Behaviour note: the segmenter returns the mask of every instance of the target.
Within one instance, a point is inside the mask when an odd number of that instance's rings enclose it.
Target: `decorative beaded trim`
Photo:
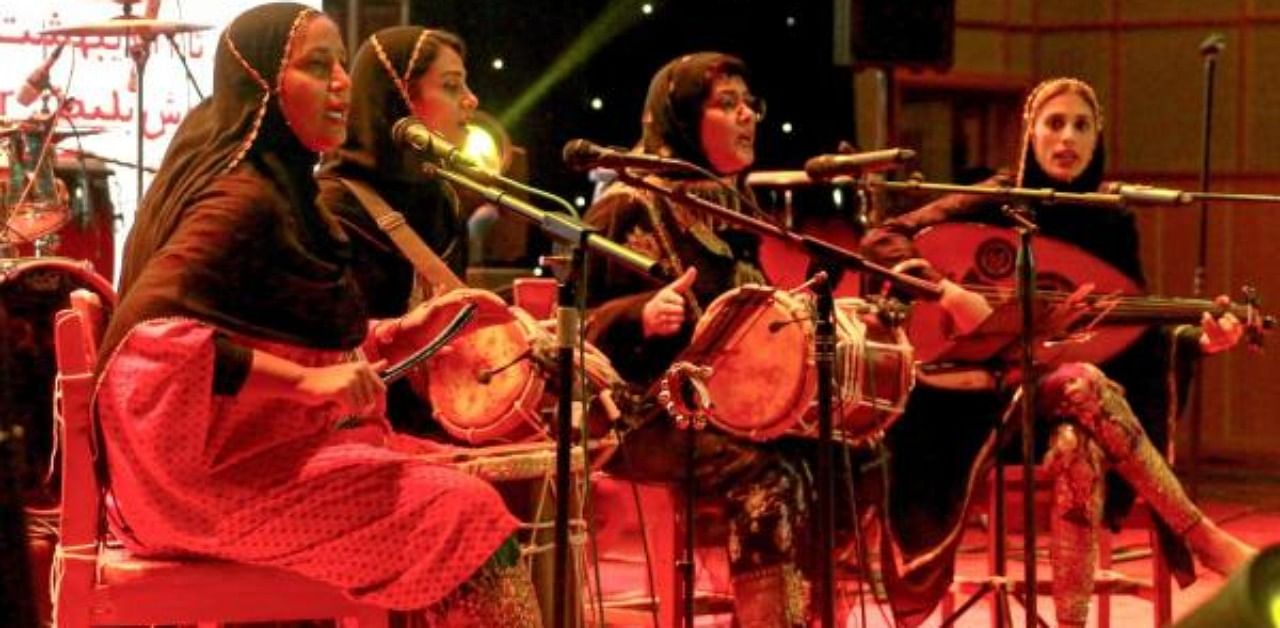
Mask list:
[[[409,78],[421,52],[424,42],[434,32],[429,29],[424,29],[416,40],[407,64],[402,73],[397,71],[391,62],[376,34],[370,36],[369,40],[381,64],[395,85],[407,108],[411,111],[413,107],[408,84]]]
[[[294,39],[302,26],[312,17],[320,13],[311,9],[299,10],[290,28],[277,73],[277,83],[274,90],[256,69],[243,57],[231,36],[230,27],[224,34],[224,39],[231,53],[249,76],[263,91],[255,116],[251,131],[243,141],[233,157],[225,168],[224,173],[229,172],[242,161],[256,140],[262,123],[267,112],[267,108],[273,91],[279,93],[283,84],[283,76],[288,63]]]

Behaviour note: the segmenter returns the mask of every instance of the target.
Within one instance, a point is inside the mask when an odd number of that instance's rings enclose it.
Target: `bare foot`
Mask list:
[[[1187,533],[1187,540],[1193,552],[1204,566],[1224,577],[1228,576],[1242,566],[1257,553],[1257,549],[1247,544],[1218,526],[1208,518],[1204,518]]]

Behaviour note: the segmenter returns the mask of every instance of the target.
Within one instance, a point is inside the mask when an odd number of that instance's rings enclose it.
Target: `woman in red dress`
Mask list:
[[[335,219],[317,206],[313,170],[320,153],[337,147],[345,138],[350,82],[343,68],[346,52],[332,19],[303,5],[280,3],[254,8],[235,19],[218,41],[214,93],[185,119],[140,209],[126,248],[119,307],[104,340],[96,402],[114,505],[110,527],[131,551],[146,555],[196,555],[285,568],[331,584],[358,600],[396,610],[427,609],[429,621],[458,625],[537,625],[528,577],[517,565],[518,550],[510,539],[517,525],[494,488],[473,477],[420,461],[411,452],[428,444],[393,435],[383,413],[385,389],[376,372],[422,343],[419,310],[392,321],[369,321],[350,269],[350,244]]]

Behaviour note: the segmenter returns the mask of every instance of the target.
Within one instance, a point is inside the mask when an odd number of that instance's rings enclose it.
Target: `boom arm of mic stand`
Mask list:
[[[424,168],[428,173],[475,192],[487,200],[539,226],[544,233],[557,240],[575,246],[584,243],[592,252],[606,256],[638,273],[659,279],[666,279],[657,261],[591,231],[591,227],[569,216],[545,211],[517,198],[508,195],[505,191],[493,186],[485,185],[466,176],[428,163]]]
[[[847,249],[815,237],[796,233],[766,222],[744,215],[722,206],[689,194],[677,188],[670,188],[623,171],[618,171],[619,180],[634,186],[652,191],[694,210],[710,214],[717,218],[762,235],[774,238],[790,246],[804,250],[805,254],[825,260],[831,260],[850,270],[870,273],[887,279],[917,296],[935,300],[941,297],[942,289],[935,283],[891,270]]]
[[[1209,192],[1191,192],[1186,194],[1190,200],[1211,201],[1263,203],[1275,203],[1280,204],[1280,195],[1260,194],[1213,193]]]
[[[1048,188],[1034,188],[926,183],[918,181],[895,182],[867,179],[862,183],[868,187],[883,189],[888,191],[947,194],[964,194],[983,195],[1013,202],[1037,202],[1043,204],[1052,204],[1058,202],[1120,208],[1126,205],[1126,200],[1121,194],[1099,193],[1075,193],[1061,192]]]

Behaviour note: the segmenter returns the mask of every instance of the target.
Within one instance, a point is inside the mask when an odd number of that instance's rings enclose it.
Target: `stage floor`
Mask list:
[[[1203,472],[1198,501],[1210,516],[1226,529],[1250,544],[1261,547],[1280,542],[1280,471],[1242,468],[1232,466],[1214,465]],[[1224,584],[1223,578],[1197,565],[1197,581],[1185,590],[1173,585],[1173,611],[1175,620],[1199,606]],[[1153,625],[1151,604],[1143,599],[1127,596],[1112,596],[1111,626],[1135,628]],[[986,573],[985,532],[971,527],[963,544],[957,567],[959,576],[979,577]],[[990,627],[988,596],[955,623],[958,628]],[[1148,555],[1134,560],[1115,563],[1113,569],[1140,578],[1150,578],[1152,560]],[[1145,534],[1139,530],[1125,530],[1114,537],[1115,549],[1146,547]],[[1052,598],[1041,595],[1036,603],[1039,615],[1054,626]],[[869,601],[867,626],[892,626]],[[1044,577],[1049,576],[1046,550],[1043,537],[1038,544],[1042,549],[1037,573]],[[1010,560],[1008,573],[1021,577],[1023,567],[1021,560]],[[1015,626],[1023,626],[1024,610],[1015,603],[1013,610]],[[1022,544],[1021,535],[1013,535],[1010,542],[1019,555]],[[942,622],[941,614],[937,611],[925,625],[936,626]],[[1097,626],[1097,605],[1095,600],[1090,626]],[[863,625],[856,616],[847,626]],[[957,605],[964,601],[957,596]]]
[[[1202,472],[1198,501],[1215,521],[1250,544],[1260,547],[1280,543],[1280,467],[1266,468],[1219,464],[1210,466]],[[1185,590],[1173,585],[1173,611],[1175,620],[1197,607],[1215,593],[1225,580],[1197,565],[1198,580]],[[1112,569],[1141,579],[1150,579],[1152,561],[1143,549],[1147,548],[1144,531],[1127,529],[1114,537],[1115,550],[1131,550],[1140,557],[1115,563]],[[957,567],[957,577],[979,578],[987,573],[986,532],[977,526],[970,526],[962,546]],[[1153,626],[1152,605],[1144,599],[1120,595],[1112,596],[1111,626],[1129,628]],[[888,605],[881,608],[869,594],[866,598],[866,623],[856,609],[846,626],[891,627]],[[990,596],[986,596],[953,624],[960,628],[986,628],[990,626]],[[1023,565],[1020,559],[1022,543],[1021,534],[1012,534],[1009,541],[1011,549],[1008,573],[1018,578],[1022,577]],[[1042,595],[1037,602],[1039,614],[1050,626],[1055,625],[1052,598]],[[1041,547],[1038,574],[1045,579],[1050,575],[1044,534],[1037,543]],[[727,617],[699,617],[699,626],[729,626]],[[1023,626],[1024,611],[1016,602],[1013,607],[1014,626]],[[925,626],[938,626],[943,619],[939,609],[926,621]],[[1097,626],[1097,604],[1095,599],[1089,626]],[[957,606],[964,601],[964,596],[955,596]]]

